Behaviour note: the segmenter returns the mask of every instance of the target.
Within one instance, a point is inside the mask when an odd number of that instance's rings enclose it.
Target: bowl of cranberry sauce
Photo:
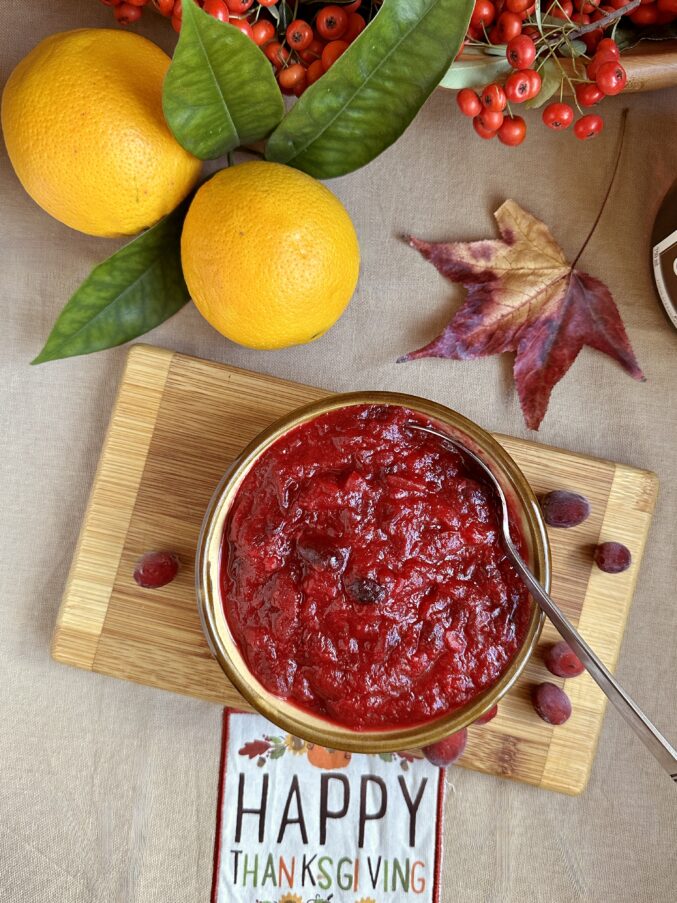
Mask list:
[[[487,432],[449,409],[424,399],[391,393],[364,392],[332,397],[293,412],[258,436],[236,460],[217,489],[204,520],[197,560],[197,587],[201,618],[210,646],[228,678],[255,709],[291,733],[333,748],[366,752],[391,751],[428,744],[475,721],[504,695],[521,673],[537,641],[544,619],[505,555],[500,539],[498,503],[486,480],[470,460],[435,436],[411,428],[412,423],[436,428],[463,442],[484,460],[499,479],[509,501],[512,537],[543,586],[550,587],[550,558],[546,532],[533,491],[512,458]]]

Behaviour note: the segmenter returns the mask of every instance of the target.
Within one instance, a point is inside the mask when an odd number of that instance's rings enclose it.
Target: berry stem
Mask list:
[[[600,29],[605,30],[609,25],[640,6],[642,0],[632,0],[624,6],[616,10],[611,11],[603,17],[595,21],[577,28],[569,32],[568,36],[571,40],[576,39],[585,34]]]
[[[628,113],[628,109],[626,107],[622,112],[621,117],[620,132],[615,162],[608,186],[598,213],[588,234],[571,264],[571,270],[573,270],[591,239],[600,221],[611,193],[612,188],[618,171],[622,154]]]
[[[570,92],[575,95],[574,86],[571,79],[562,65],[560,59],[557,55],[557,51],[560,45],[553,43],[551,44],[545,43],[546,52],[546,56],[542,58],[536,67],[537,71],[544,70],[547,63],[552,59],[559,69],[561,74],[560,83],[560,100],[562,100],[564,81],[565,79],[568,84]]]

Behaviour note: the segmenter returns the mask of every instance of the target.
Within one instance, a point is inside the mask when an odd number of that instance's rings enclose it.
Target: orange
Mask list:
[[[48,213],[72,228],[92,235],[107,236],[134,234],[158,221],[186,196],[198,178],[202,163],[181,147],[167,128],[162,111],[162,83],[171,60],[161,49],[136,33],[107,29],[84,29],[51,35],[35,47],[13,70],[2,96],[2,126],[10,160],[25,190]]]
[[[275,349],[311,341],[326,332],[343,313],[355,289],[359,271],[359,247],[355,229],[343,205],[324,185],[298,170],[271,162],[251,162],[223,169],[199,189],[186,216],[181,243],[182,268],[191,296],[201,314],[224,336],[239,344],[258,349]]]

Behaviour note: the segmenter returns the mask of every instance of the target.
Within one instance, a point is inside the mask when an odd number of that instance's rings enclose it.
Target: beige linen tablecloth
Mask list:
[[[61,305],[93,265],[117,247],[115,242],[85,237],[48,218],[22,191],[3,152],[0,320],[0,538],[0,899],[5,903],[90,903],[102,901],[185,903],[209,899],[220,732],[220,708],[58,665],[49,658],[50,637],[126,349],[31,368],[27,363],[39,350]],[[335,389],[396,389],[421,394],[448,404],[493,430],[526,436],[506,356],[468,364],[432,360],[397,366],[394,359],[435,335],[463,295],[397,239],[405,231],[433,238],[478,238],[493,235],[492,210],[510,196],[547,221],[568,253],[575,253],[606,187],[623,99],[605,102],[606,132],[588,145],[533,124],[526,144],[516,151],[480,141],[455,111],[452,95],[437,93],[399,143],[366,169],[331,184],[353,216],[363,251],[362,275],[354,300],[339,324],[315,344],[270,354],[249,351],[222,340],[189,305],[148,340],[189,353]],[[661,480],[659,503],[620,659],[619,676],[670,736],[677,742],[677,491],[677,339],[655,299],[649,268],[648,237],[658,203],[677,174],[677,91],[629,98],[628,141],[612,202],[581,264],[612,287],[648,382],[633,383],[611,360],[586,349],[556,390],[538,440],[656,470]],[[674,901],[677,897],[677,791],[613,711],[608,711],[590,786],[580,798],[569,798],[458,769],[450,775],[443,874],[443,901],[526,903],[585,901]],[[37,41],[56,30],[111,24],[110,10],[91,0],[15,4],[1,0],[1,81]],[[167,47],[173,42],[167,23],[147,14],[143,31]]]

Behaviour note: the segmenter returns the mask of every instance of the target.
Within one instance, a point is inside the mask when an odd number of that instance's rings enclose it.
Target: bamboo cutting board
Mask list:
[[[52,654],[59,662],[244,709],[249,708],[222,673],[202,635],[195,599],[193,562],[201,520],[211,494],[230,461],[263,428],[293,408],[330,394],[321,390],[139,344],[131,350],[105,442],[54,632]],[[652,473],[500,435],[498,439],[515,458],[538,494],[557,487],[579,491],[590,499],[593,513],[576,529],[551,531],[553,559],[553,595],[611,669],[615,667],[655,501],[658,481]],[[558,637],[548,623],[538,649],[517,685],[501,703],[499,716],[486,726],[474,727],[460,765],[574,795],[584,789],[590,774],[606,701],[587,674],[565,683],[574,708],[568,723],[554,728],[537,718],[528,699],[532,685],[546,679],[561,684],[542,665],[542,650]],[[150,548],[177,551],[183,566],[176,581],[159,590],[143,590],[131,579],[135,560]],[[591,551],[600,538],[622,541],[633,551],[633,566],[620,575],[604,574],[592,565]]]

